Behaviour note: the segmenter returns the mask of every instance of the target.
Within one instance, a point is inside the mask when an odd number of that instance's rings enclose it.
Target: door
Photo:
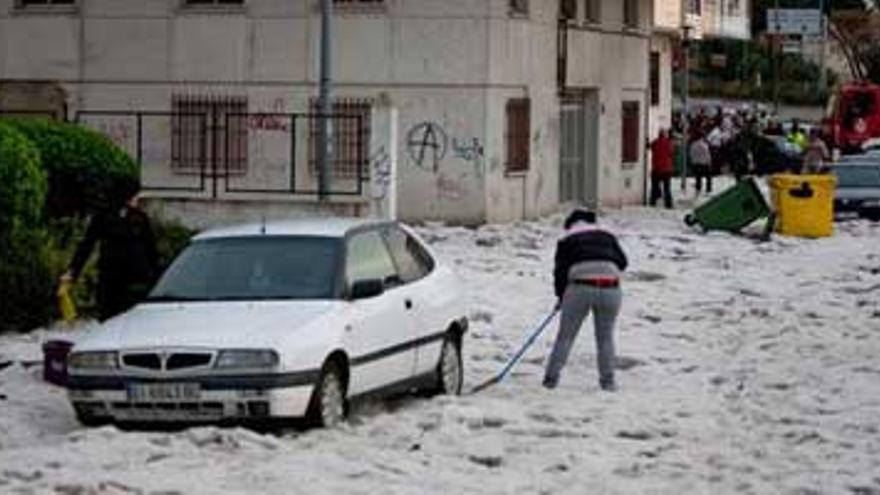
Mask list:
[[[412,376],[415,359],[415,350],[410,344],[414,324],[402,286],[401,279],[379,230],[374,229],[356,234],[348,239],[346,257],[346,282],[350,289],[355,281],[379,279],[383,281],[386,290],[381,295],[353,301],[352,319],[347,323],[345,344],[352,365],[349,390],[350,395],[355,395],[406,380]]]
[[[397,225],[385,228],[384,234],[394,261],[404,285],[400,288],[413,321],[412,333],[410,338],[416,352],[413,375],[422,375],[433,372],[438,362],[444,336],[449,322],[445,309],[449,304],[449,299],[452,295],[444,292],[444,288],[434,285],[429,276],[434,268],[434,261],[416,239]]]
[[[561,104],[560,119],[560,171],[559,188],[560,202],[572,202],[594,208],[598,206],[598,130],[600,110],[597,91],[590,90],[563,99]]]
[[[560,202],[580,202],[583,195],[585,156],[585,143],[583,138],[585,126],[585,114],[583,100],[576,98],[569,98],[562,101],[560,117],[560,192]]]

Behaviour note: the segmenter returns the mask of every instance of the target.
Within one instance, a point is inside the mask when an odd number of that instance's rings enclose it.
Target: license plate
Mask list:
[[[190,400],[199,400],[201,391],[199,383],[133,383],[128,385],[127,391],[129,400],[134,401],[167,401]]]

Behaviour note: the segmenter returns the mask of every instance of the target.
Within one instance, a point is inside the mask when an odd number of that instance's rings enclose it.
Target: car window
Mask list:
[[[880,167],[870,167],[851,165],[847,165],[834,168],[833,172],[837,178],[839,187],[880,187]]]
[[[161,301],[165,300],[196,301],[283,299],[316,299],[333,298],[336,293],[340,239],[313,237],[260,236],[197,241],[187,247],[168,269],[149,296],[148,300]]]
[[[414,238],[396,225],[385,229],[384,234],[389,246],[392,257],[398,268],[403,282],[408,283],[420,279],[429,273],[433,268],[433,261],[430,256]]]
[[[384,241],[377,229],[357,234],[351,237],[348,242],[346,268],[346,275],[348,283],[364,280],[377,279],[392,285],[399,282],[400,278]]]

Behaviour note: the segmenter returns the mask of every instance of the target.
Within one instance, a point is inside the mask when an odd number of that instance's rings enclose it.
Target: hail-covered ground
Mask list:
[[[121,431],[113,427],[78,427],[63,390],[41,381],[41,342],[62,333],[74,338],[81,330],[46,330],[0,338],[0,493],[120,494],[305,493],[665,493],[880,494],[880,224],[852,222],[838,224],[835,237],[814,241],[775,236],[770,242],[718,233],[700,235],[681,224],[681,212],[635,208],[609,212],[601,221],[619,237],[632,262],[624,281],[625,300],[617,330],[619,392],[611,394],[598,390],[591,326],[585,326],[558,389],[549,392],[540,386],[543,366],[556,332],[555,321],[505,382],[480,394],[458,397],[402,398],[357,407],[348,425],[336,430],[261,433],[239,428],[201,427],[171,432]],[[458,268],[466,285],[471,329],[463,345],[467,388],[494,374],[552,308],[551,264],[561,218],[557,216],[538,221],[470,229],[430,225],[419,230],[442,259]]]

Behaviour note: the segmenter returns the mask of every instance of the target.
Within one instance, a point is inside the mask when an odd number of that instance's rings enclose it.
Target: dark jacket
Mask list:
[[[85,236],[78,246],[69,269],[75,278],[80,274],[96,244],[100,243],[100,255],[98,261],[99,289],[112,291],[133,284],[152,284],[157,273],[158,256],[153,232],[147,215],[140,209],[125,207],[120,210],[95,214],[90,220]]]
[[[626,269],[628,261],[615,236],[605,231],[597,229],[591,229],[570,234],[558,241],[555,258],[554,279],[555,295],[561,297],[568,283],[568,271],[576,263],[587,261],[608,261],[613,263],[622,271]]]

